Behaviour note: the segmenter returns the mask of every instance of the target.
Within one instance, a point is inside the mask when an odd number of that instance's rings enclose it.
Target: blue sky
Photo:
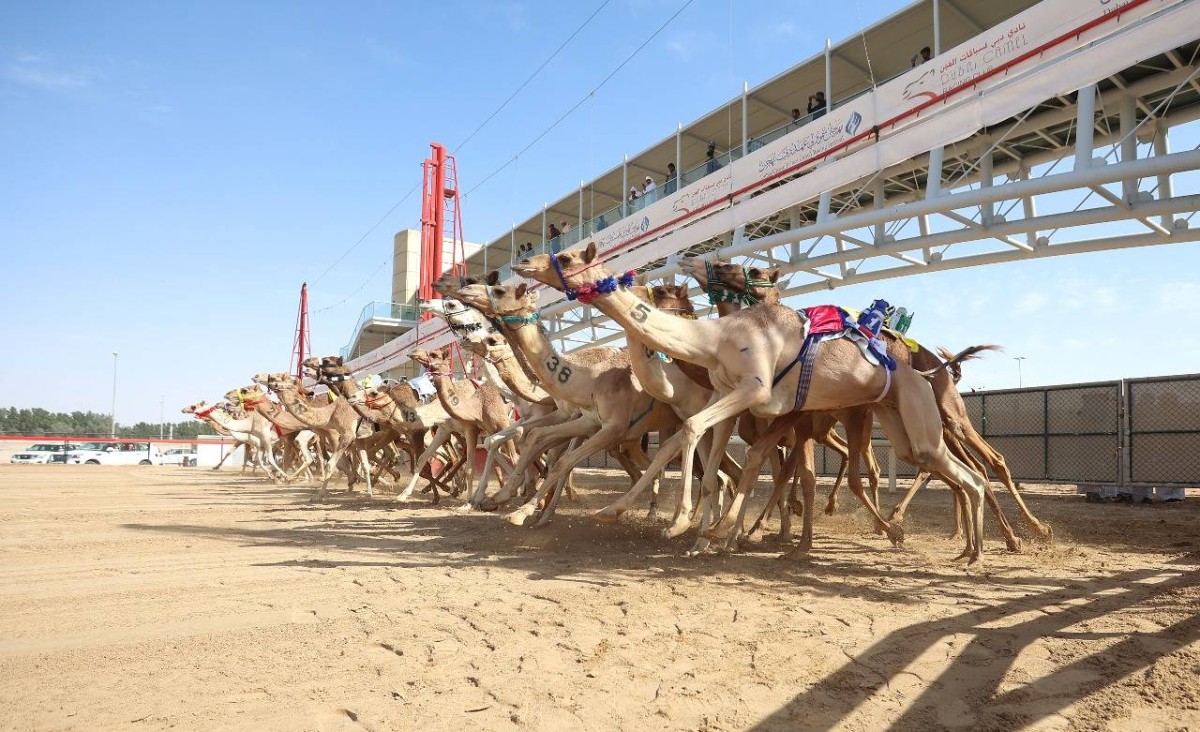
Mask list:
[[[257,371],[287,367],[300,282],[311,282],[312,335],[319,353],[342,347],[363,303],[389,297],[391,235],[419,220],[419,202],[414,194],[364,238],[364,234],[419,182],[421,161],[435,139],[455,150],[464,191],[502,166],[608,74],[686,3],[682,0],[611,0],[514,100],[463,147],[458,146],[598,7],[593,3],[479,2],[413,3],[7,3],[0,7],[0,243],[8,276],[0,294],[0,338],[5,350],[0,405],[108,411],[114,350],[120,352],[118,421],[157,420],[162,396],[170,419],[184,403],[216,398]],[[1200,250],[1193,244],[964,270],[838,290],[837,300],[854,305],[883,295],[918,312],[913,333],[934,345],[1002,342],[1008,351],[969,368],[966,384],[996,388],[1016,386],[1015,355],[1022,355],[1025,385],[1196,371],[1198,347],[1190,337],[1164,339],[1143,325],[1151,314],[1167,315],[1200,298]],[[463,203],[467,239],[484,242],[577,185],[739,93],[742,82],[759,83],[906,3],[860,0],[837,14],[821,14],[816,3],[694,0],[589,102]],[[361,237],[361,242],[325,276],[319,277]]]

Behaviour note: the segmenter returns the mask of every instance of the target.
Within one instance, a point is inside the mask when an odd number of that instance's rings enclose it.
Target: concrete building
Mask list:
[[[344,358],[353,359],[380,347],[389,341],[422,326],[418,304],[419,273],[421,231],[407,229],[395,233],[393,241],[393,270],[390,302],[370,301],[363,309],[351,332],[349,343],[340,352]],[[483,265],[479,245],[466,242],[464,247],[469,269],[472,274],[481,274]],[[411,377],[419,374],[419,368],[412,364],[401,364],[393,367],[384,374],[393,378]],[[453,242],[445,241],[443,253],[443,262],[453,262]]]

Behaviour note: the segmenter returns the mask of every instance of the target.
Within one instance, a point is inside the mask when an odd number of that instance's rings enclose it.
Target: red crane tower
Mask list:
[[[293,358],[291,372],[295,374],[298,384],[303,384],[304,378],[302,362],[308,357],[308,352],[311,345],[311,338],[309,330],[307,290],[307,283],[302,283],[297,319],[297,327],[292,354]]]
[[[420,273],[418,295],[421,300],[440,298],[440,294],[433,290],[432,283],[445,272],[466,275],[465,248],[455,159],[440,143],[432,142],[431,156],[423,162],[423,176]],[[443,254],[448,239],[450,244],[450,264],[446,267]],[[456,342],[452,346],[465,370],[466,364]],[[421,320],[428,320],[431,314],[423,314]]]

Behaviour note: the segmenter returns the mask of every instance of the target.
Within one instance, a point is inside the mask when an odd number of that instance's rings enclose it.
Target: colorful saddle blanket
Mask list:
[[[803,313],[810,322],[806,342],[816,336],[821,340],[843,337],[849,338],[858,345],[865,358],[874,365],[884,365],[890,370],[897,368],[894,360],[887,352],[887,347],[878,337],[878,330],[859,322],[865,318],[853,316],[843,308],[830,305],[822,305],[803,309]]]
[[[878,339],[883,318],[874,316],[878,305],[887,306],[883,301],[876,301],[869,310],[854,318],[844,309],[830,305],[815,306],[803,309],[800,313],[806,320],[807,326],[804,340],[795,359],[786,366],[773,380],[772,386],[777,385],[797,364],[801,364],[794,409],[801,410],[804,406],[811,381],[816,352],[821,342],[838,338],[848,338],[857,345],[865,358],[874,365],[885,367],[888,378],[881,398],[887,393],[891,382],[891,373],[896,367],[896,362],[887,352],[886,345]]]

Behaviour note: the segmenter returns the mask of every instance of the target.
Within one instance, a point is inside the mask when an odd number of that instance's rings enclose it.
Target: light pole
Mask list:
[[[1018,386],[1020,389],[1023,385],[1022,381],[1022,377],[1021,362],[1027,357],[1020,356],[1012,358],[1017,362],[1018,370]]]
[[[160,395],[160,440],[164,438],[165,420],[165,395]]]
[[[114,351],[112,354],[114,358],[113,371],[112,402],[111,400],[111,416],[110,437],[115,439],[115,412],[118,368],[119,353]]]

